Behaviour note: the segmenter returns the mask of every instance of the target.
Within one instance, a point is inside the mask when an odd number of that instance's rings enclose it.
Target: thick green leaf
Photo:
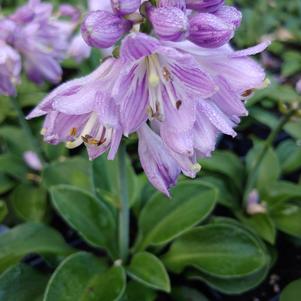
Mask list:
[[[280,301],[300,301],[301,291],[301,279],[299,279],[292,282],[288,285],[286,286],[282,292],[280,297]]]
[[[91,163],[87,160],[77,157],[78,158],[74,158],[61,162],[56,162],[52,163],[46,167],[43,171],[43,182],[46,187],[50,188],[56,185],[66,184],[75,186],[89,191],[93,191],[93,181],[91,171]]]
[[[286,140],[279,144],[278,149],[277,147],[277,152],[283,173],[289,173],[293,172],[301,167],[301,146],[299,145],[294,141],[290,139],[291,140]]]
[[[0,280],[0,300],[7,301],[38,301],[42,300],[42,297],[48,280],[47,276],[36,271],[30,267],[24,264],[19,264],[10,268],[1,275]]]
[[[263,201],[267,202],[267,203],[270,209],[281,204],[288,201],[299,200],[301,199],[301,186],[290,182],[284,181],[277,181],[277,182],[271,185],[268,190],[264,193],[262,197]]]
[[[278,229],[290,235],[292,235],[301,238],[301,204],[300,204],[287,203],[280,205],[275,208],[271,211],[271,215]]]
[[[93,255],[85,252],[80,252],[70,256],[63,261],[53,274],[48,284],[44,297],[44,301],[66,301],[83,300],[88,292],[88,289],[96,278],[107,270],[107,267],[105,263]]]
[[[270,216],[266,214],[258,214],[251,216],[245,216],[241,214],[238,217],[242,222],[243,223],[248,226],[252,229],[260,236],[265,240],[270,243],[273,244],[275,243],[276,235],[276,228],[274,223]]]
[[[70,226],[76,230],[87,242],[96,247],[100,247],[104,248],[114,256],[117,254],[116,231],[116,226],[114,217],[111,211],[99,200],[92,195],[85,191],[68,185],[59,185],[51,188],[51,196],[53,204],[57,210]]]
[[[168,268],[179,274],[185,267],[194,267],[207,274],[225,278],[246,276],[254,273],[263,268],[267,263],[269,259],[265,251],[259,242],[248,232],[237,226],[225,223],[217,223],[193,229],[175,240],[167,254],[163,257],[163,261]]]
[[[126,291],[126,295],[124,299],[121,300],[124,301],[133,301],[137,300],[149,301],[154,301],[156,298],[156,291],[145,286],[138,282],[134,281],[130,281],[127,285]]]
[[[267,276],[269,269],[269,265],[267,265],[255,273],[246,276],[240,277],[224,278],[216,277],[202,272],[198,270],[190,270],[187,274],[187,278],[194,280],[200,280],[206,283],[211,287],[223,293],[233,295],[241,294],[250,290],[258,286]]]
[[[9,113],[11,109],[10,101],[9,98],[1,95],[0,98],[0,125],[3,122]]]
[[[0,156],[0,172],[9,175],[14,178],[22,180],[26,177],[27,169],[24,162],[17,156],[10,154],[3,154],[1,155]]]
[[[9,191],[14,187],[15,183],[15,181],[11,178],[3,173],[1,171],[0,173],[0,195],[5,193]]]
[[[173,301],[188,301],[186,300],[193,301],[209,301],[203,294],[196,290],[189,287],[176,287],[172,289],[172,295]]]
[[[137,245],[137,249],[142,249],[150,245],[160,245],[166,243],[186,231],[206,218],[214,208],[217,195],[216,190],[207,184],[195,181],[193,182],[182,182],[170,191],[173,198],[169,199],[160,193],[155,194],[153,198],[148,202],[140,214],[139,225],[139,236]]]
[[[245,173],[243,165],[239,158],[239,157],[228,151],[215,151],[212,157],[205,159],[200,160],[200,163],[205,171],[207,170],[215,172],[224,175],[232,181],[235,185],[238,190],[241,190],[244,179]]]
[[[261,192],[267,190],[270,185],[276,182],[279,177],[281,172],[280,163],[277,155],[271,146],[266,152],[264,157],[262,159],[257,171],[256,178],[256,186]],[[254,165],[261,153],[264,146],[261,143],[256,145],[248,154],[247,157],[247,162],[248,170],[253,169]]]
[[[11,199],[12,206],[15,212],[18,217],[25,221],[32,221],[37,222],[42,221],[45,217],[47,209],[47,193],[45,189],[41,187],[34,186],[29,184],[21,184],[15,188],[12,194]]]
[[[166,292],[170,292],[170,282],[169,277],[164,266],[160,260],[155,256],[150,253],[146,252],[140,252],[135,254],[132,260],[128,270],[129,275],[135,280],[140,282],[146,286],[155,289],[161,290]]]
[[[126,288],[126,274],[123,267],[119,266],[115,266],[117,267],[113,267],[104,273],[99,275],[92,280],[87,288],[86,288],[80,301],[118,301],[122,297],[125,292]]]
[[[13,265],[26,255],[34,253],[35,254],[56,255],[65,255],[69,254],[73,251],[65,242],[59,233],[53,229],[42,224],[36,223],[27,223],[17,226],[1,235],[0,244],[0,271],[4,270],[11,265]]]
[[[0,200],[0,223],[2,222],[8,213],[8,209],[6,203],[4,201]]]

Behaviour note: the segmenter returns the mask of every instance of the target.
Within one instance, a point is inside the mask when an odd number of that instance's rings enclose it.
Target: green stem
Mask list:
[[[12,105],[13,105],[15,111],[16,111],[19,122],[20,125],[23,130],[23,131],[30,143],[33,149],[39,156],[42,161],[42,156],[40,148],[28,124],[26,120],[22,110],[17,99],[18,98],[11,96],[13,97],[10,97]]]
[[[268,137],[265,142],[263,148],[251,167],[248,177],[246,185],[246,187],[243,200],[245,205],[247,204],[247,201],[249,194],[254,187],[255,185],[258,169],[269,148],[271,147],[274,141],[283,128],[293,115],[294,115],[296,111],[297,110],[293,109],[286,114],[287,115],[282,116],[277,126],[273,129]]]
[[[128,188],[127,182],[126,165],[126,147],[122,144],[120,147],[118,160],[119,170],[119,174],[120,196],[120,200],[119,223],[119,251],[120,257],[124,263],[128,259],[129,245],[129,211]]]

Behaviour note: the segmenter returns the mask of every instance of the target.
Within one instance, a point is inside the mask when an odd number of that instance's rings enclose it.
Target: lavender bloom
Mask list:
[[[90,47],[105,48],[111,47],[114,44],[129,30],[131,26],[131,22],[124,19],[107,11],[96,11],[88,14],[85,19],[82,25],[81,30],[84,39]]]
[[[16,94],[15,85],[19,82],[19,78],[21,70],[21,59],[18,53],[11,47],[2,41],[0,39],[0,94],[8,96],[12,96]]]
[[[215,12],[224,4],[224,0],[186,0],[186,4],[187,8],[195,10],[202,12],[211,12],[209,13]]]
[[[153,26],[155,32],[157,36],[164,40],[177,41],[182,40],[185,38],[188,27],[188,20],[186,14],[180,8],[174,7],[167,7],[155,8],[151,7],[148,11],[148,16]]]
[[[194,43],[202,47],[210,48],[214,48],[219,47],[223,45],[229,41],[234,35],[234,27],[232,24],[226,23],[221,19],[212,14],[206,13],[199,13],[199,14],[192,16],[189,21],[190,28],[189,29],[189,34],[188,39]]]
[[[178,177],[181,171],[176,161],[171,155],[163,143],[162,138],[153,131],[145,124],[138,130],[139,144],[138,150],[141,164],[150,182],[159,190],[169,196],[169,192],[168,189],[176,184],[177,177]]]
[[[78,34],[74,36],[72,40],[67,53],[68,57],[75,59],[75,61],[79,63],[85,59],[86,59],[90,57],[91,49],[85,42],[80,34]]]
[[[223,20],[224,22],[228,24],[233,25],[237,28],[240,26],[242,18],[242,13],[234,7],[225,5],[223,6],[222,6],[213,14]]]
[[[80,146],[83,142],[87,147],[90,159],[93,159],[110,149],[109,159],[113,159],[117,151],[121,139],[122,133],[119,123],[119,111],[117,106],[111,96],[103,91],[110,91],[113,82],[120,70],[121,66],[119,61],[113,59],[109,59],[91,74],[83,78],[71,81],[60,86],[47,96],[31,113],[28,117],[28,119],[40,116],[46,115],[42,133],[46,142],[53,144],[57,144],[61,142],[65,142],[68,148],[74,148]]]
[[[140,7],[141,1],[142,0],[111,0],[111,2],[112,8],[114,13],[121,15],[125,15],[133,13]]]
[[[23,154],[23,158],[26,164],[32,169],[36,171],[41,171],[43,167],[41,162],[38,156],[35,152],[31,151],[27,151]]]
[[[70,17],[73,23],[74,22],[78,22],[81,16],[81,13],[79,9],[69,4],[62,4],[61,6],[60,4],[59,11],[60,15],[66,17]]]
[[[88,7],[89,11],[93,11],[102,10],[111,11],[112,13],[111,0],[88,0]]]

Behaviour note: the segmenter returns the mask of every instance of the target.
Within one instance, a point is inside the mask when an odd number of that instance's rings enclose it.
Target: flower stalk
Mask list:
[[[119,189],[120,195],[119,228],[118,234],[119,236],[119,252],[120,258],[123,262],[127,261],[129,249],[129,207],[128,192],[128,188],[126,170],[126,146],[123,144],[121,144],[118,155],[119,177]]]

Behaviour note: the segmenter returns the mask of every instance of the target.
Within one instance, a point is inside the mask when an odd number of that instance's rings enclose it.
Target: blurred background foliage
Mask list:
[[[301,2],[297,0],[234,0],[227,3],[237,5],[243,11],[243,22],[233,42],[234,47],[241,48],[249,47],[265,39],[271,39],[273,43],[265,53],[256,58],[266,67],[270,83],[268,88],[255,92],[253,97],[246,103],[249,113],[238,128],[238,138],[220,137],[218,148],[211,159],[201,159],[202,170],[197,181],[203,187],[212,187],[216,192],[217,205],[213,208],[199,208],[201,214],[192,222],[185,221],[185,231],[191,230],[190,235],[183,236],[173,241],[171,250],[165,255],[166,247],[151,246],[153,253],[160,257],[172,274],[172,282],[176,284],[171,297],[167,297],[168,286],[163,280],[158,284],[161,293],[155,292],[153,284],[144,286],[133,277],[127,288],[125,300],[133,301],[150,300],[249,300],[273,300],[289,282],[301,277],[301,176],[301,122],[300,113],[301,95],[296,91],[295,84],[301,77]],[[78,191],[69,190],[84,215],[88,209],[74,195],[81,195],[95,210],[110,211],[114,217],[119,204],[117,185],[118,180],[116,162],[107,162],[104,156],[93,162],[88,161],[84,150],[68,152],[63,145],[53,146],[43,143],[39,135],[42,120],[31,121],[30,124],[41,147],[44,167],[42,171],[33,171],[23,160],[24,152],[35,148],[26,138],[18,123],[16,112],[8,97],[0,97],[0,214],[1,230],[5,236],[0,237],[0,271],[7,269],[0,279],[0,300],[29,301],[41,299],[50,275],[62,260],[76,249],[88,251],[94,254],[103,255],[97,248],[104,245],[95,232],[100,231],[96,222],[87,212],[88,220],[78,212],[66,212],[67,208],[60,190],[55,193],[61,197],[55,198],[54,187],[61,184],[77,187]],[[206,272],[200,262],[182,262],[183,266],[191,266],[184,276],[177,271],[183,268],[172,264],[173,254],[192,240],[195,231],[210,246],[210,240],[202,232],[217,230],[219,224],[234,233],[241,231],[256,244],[249,256],[262,255],[257,271],[238,278],[234,275],[221,275],[209,267]],[[151,199],[154,204],[167,201],[154,192],[142,172],[135,153],[137,138],[132,136],[127,142],[128,154],[128,174],[131,204],[135,221],[133,225],[138,238],[136,245],[140,243],[141,235],[149,225],[154,225],[157,221],[147,219],[147,213],[155,209],[147,205]],[[24,77],[18,89],[18,100],[24,112],[28,113],[53,87],[47,84],[37,87]],[[80,65],[70,59],[64,62],[64,80],[87,74],[97,66],[102,56],[97,50],[93,50],[91,57]],[[246,211],[246,199],[247,185],[254,163],[266,147],[266,149],[255,177],[252,189],[257,192],[258,203],[265,209],[260,213],[254,214]],[[276,132],[270,145],[266,144],[267,138],[276,130],[279,123],[292,109],[296,111],[280,132]],[[300,290],[300,280],[283,291],[280,301],[295,301],[289,296]],[[6,14],[25,2],[20,0],[2,0],[2,12]],[[91,255],[78,253],[79,268],[96,259]],[[193,202],[194,190],[189,191],[186,179],[182,179],[182,190],[187,189],[186,201]],[[84,193],[93,193],[105,205],[101,207]],[[119,269],[110,270],[110,277],[122,279]],[[85,9],[85,1],[64,1]],[[133,273],[139,273],[134,260],[128,269]],[[60,300],[50,290],[46,300]],[[23,264],[16,264],[29,253],[40,254],[44,256],[26,256]],[[9,284],[11,280],[18,284],[18,289],[13,292]],[[231,238],[239,247],[242,243],[238,235]],[[94,264],[105,269],[108,263],[98,261]],[[192,228],[200,222],[205,223],[204,229]],[[218,239],[222,240],[224,232],[216,232]],[[29,276],[36,284],[24,282]],[[176,225],[180,217],[175,214],[173,221]],[[202,282],[192,282],[186,279],[198,279]],[[203,196],[200,190],[198,201],[202,201]],[[114,253],[114,246],[104,246],[109,249]],[[176,196],[183,201],[183,197],[175,191]],[[188,209],[186,219],[192,218]],[[58,275],[57,284],[64,275]],[[6,230],[14,226],[13,233]],[[51,3],[59,4],[60,0],[55,0]],[[175,238],[181,234],[175,230]],[[83,224],[74,222],[83,219]],[[162,221],[166,218],[162,212]],[[105,287],[109,283],[101,282]],[[168,229],[163,227],[162,233]],[[168,243],[174,238],[168,238]],[[153,260],[147,257],[143,260]],[[173,229],[174,224],[168,226]]]

